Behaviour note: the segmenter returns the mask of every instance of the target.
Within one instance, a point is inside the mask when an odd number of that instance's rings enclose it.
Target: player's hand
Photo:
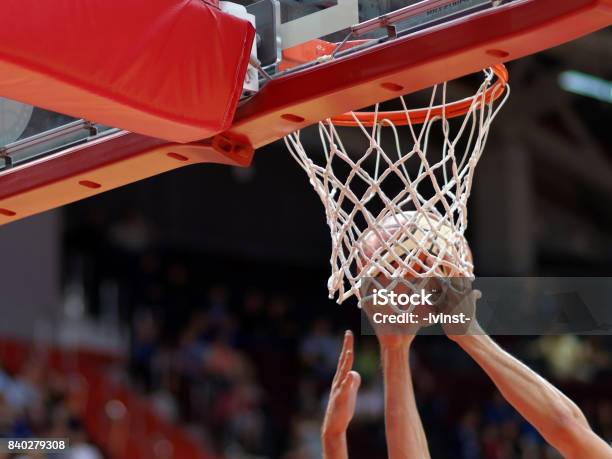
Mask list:
[[[478,323],[476,315],[476,304],[483,294],[479,291],[472,288],[472,279],[463,276],[462,278],[432,279],[435,284],[434,288],[437,290],[436,308],[438,312],[457,316],[462,315],[465,319],[465,323],[446,323],[441,326],[448,338],[455,341],[464,335],[483,333]]]
[[[399,312],[390,305],[374,305],[371,297],[362,299],[361,308],[366,315],[376,335],[381,347],[386,348],[391,348],[409,346],[417,335],[423,324],[419,322],[415,323],[400,323],[396,324],[388,323],[377,323],[374,319],[375,313],[380,313],[385,316],[399,315]],[[411,292],[410,284],[394,283],[393,287],[382,283],[379,279],[380,284],[398,294],[407,293]],[[418,307],[405,311],[422,314]]]
[[[336,372],[333,380],[328,404],[322,430],[323,437],[333,437],[345,433],[354,414],[357,394],[361,381],[361,377],[356,371],[352,371],[352,367],[354,358],[353,347],[354,338],[352,333],[348,329],[345,333],[343,345]]]

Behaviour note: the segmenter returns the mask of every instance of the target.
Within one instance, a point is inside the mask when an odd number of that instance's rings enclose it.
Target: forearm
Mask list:
[[[417,409],[409,363],[409,344],[399,346],[381,346],[381,354],[385,384],[385,419],[387,443],[390,459],[429,459],[429,455],[425,433]]]
[[[348,451],[347,447],[346,434],[344,433],[336,435],[330,435],[323,432],[322,439],[323,459],[348,459]]]
[[[508,402],[522,415],[554,446],[561,450],[565,439],[564,431],[577,427],[588,427],[588,423],[579,408],[560,391],[547,381],[525,365],[499,347],[488,335],[467,335],[456,338],[458,343],[482,368],[488,375]]]

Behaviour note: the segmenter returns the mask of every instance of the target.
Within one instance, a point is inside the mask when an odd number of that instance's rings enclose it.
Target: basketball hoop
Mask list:
[[[332,117],[331,120],[335,126],[356,127],[362,126],[371,127],[377,123],[377,120],[387,120],[396,126],[417,125],[424,124],[428,118],[433,118],[445,116],[446,119],[451,119],[459,117],[465,114],[470,110],[475,98],[484,98],[485,104],[491,104],[501,97],[505,92],[509,77],[507,69],[502,63],[489,69],[497,78],[495,82],[485,90],[484,94],[477,93],[475,96],[461,100],[431,107],[414,110],[410,110],[408,117],[405,110],[389,111],[367,112],[353,112]]]
[[[300,130],[285,137],[286,145],[298,163],[306,172],[312,185],[324,205],[332,242],[331,264],[332,272],[328,282],[329,296],[341,303],[354,295],[361,305],[362,297],[361,288],[363,279],[381,276],[396,279],[418,279],[435,276],[473,278],[473,266],[470,250],[464,236],[467,225],[467,203],[476,166],[486,145],[490,126],[509,96],[508,73],[502,64],[483,71],[484,79],[474,96],[456,101],[448,101],[447,82],[433,87],[428,108],[408,109],[404,96],[400,97],[401,111],[382,111],[377,104],[372,112],[351,112],[322,121],[317,125],[323,151],[306,151]],[[357,155],[347,150],[341,136],[345,127],[361,133],[365,151]],[[434,132],[441,134],[441,143],[435,145]]]

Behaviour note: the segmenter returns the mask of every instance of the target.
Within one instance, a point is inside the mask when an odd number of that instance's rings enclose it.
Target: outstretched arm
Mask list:
[[[409,363],[409,354],[413,336],[406,339],[396,339],[389,342],[384,339],[380,341],[382,363],[384,375],[385,397],[385,417],[386,433],[389,455],[389,459],[429,459],[427,440],[417,408]]]
[[[360,375],[356,372],[351,370],[354,356],[353,351],[353,334],[346,330],[341,354],[333,381],[326,413],[322,429],[323,459],[348,459],[346,432],[355,410],[356,397],[361,380]]]
[[[430,459],[426,437],[418,411],[416,403],[409,361],[409,354],[412,343],[419,329],[419,325],[401,325],[377,324],[374,320],[374,312],[382,312],[388,314],[394,313],[390,308],[373,307],[368,301],[363,307],[376,333],[379,342],[384,376],[385,406],[385,427],[389,459]]]
[[[463,308],[471,309],[472,324],[470,333],[463,335],[447,335],[466,351],[490,377],[506,400],[529,422],[536,428],[543,437],[567,459],[612,459],[612,448],[593,432],[581,410],[567,397],[549,382],[501,348],[488,336],[484,333],[476,321],[474,313],[476,300],[479,296],[479,292],[474,292],[465,298]]]

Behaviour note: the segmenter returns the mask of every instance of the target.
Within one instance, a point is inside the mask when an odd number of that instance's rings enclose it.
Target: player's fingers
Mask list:
[[[352,350],[352,343],[353,337],[351,332],[348,329],[345,333],[342,348],[333,382],[332,384],[335,384],[344,377],[345,371],[345,364],[347,357],[347,351]]]
[[[351,380],[351,387],[355,392],[359,389],[361,382],[361,378],[360,374],[356,371],[355,372],[354,370],[349,372],[349,373]]]
[[[346,395],[348,391],[347,390],[350,386],[352,382],[352,372],[348,372],[341,380],[339,386],[340,393],[344,396]]]
[[[341,385],[345,378],[347,373],[350,369],[352,365],[353,356],[352,355],[353,353],[351,349],[348,349],[343,352],[341,360],[340,365],[334,378],[333,386],[337,386]]]
[[[346,330],[344,340],[344,349],[347,351],[351,351],[351,353],[353,352],[354,342],[354,337],[353,333],[349,330]]]
[[[340,376],[342,379],[344,376],[352,367],[354,356],[353,348],[354,344],[354,337],[351,331],[347,330],[345,333],[344,349],[344,353],[345,357],[342,366]]]
[[[359,373],[355,371],[349,371],[340,384],[338,396],[341,402],[346,402],[351,395],[356,395],[361,383],[361,377]]]
[[[347,385],[350,379],[350,373],[347,373],[342,380],[341,380],[339,385],[341,389],[345,388]]]
[[[343,366],[344,359],[346,358],[346,352],[348,344],[349,336],[348,337],[349,332],[348,329],[345,333],[343,341],[342,347],[338,361],[336,372],[336,375],[340,374],[341,370]]]
[[[352,369],[354,358],[354,353],[351,344],[351,348],[347,351],[346,359],[344,363],[343,370],[343,374],[348,372]]]
[[[339,376],[339,380],[344,380],[346,376],[352,365],[353,358],[353,354],[352,350],[348,349],[347,349],[344,354],[345,358],[343,360],[342,366],[340,370]]]

